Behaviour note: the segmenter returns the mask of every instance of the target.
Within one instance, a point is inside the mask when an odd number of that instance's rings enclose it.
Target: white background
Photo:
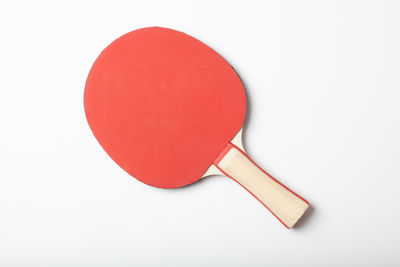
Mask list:
[[[400,266],[400,193],[400,2],[394,1],[144,1],[52,1],[0,2],[0,266],[280,266]],[[310,201],[312,208],[295,229],[287,230],[256,200],[232,180],[222,177],[211,177],[182,189],[164,190],[150,187],[135,180],[118,167],[98,145],[86,122],[83,107],[83,90],[88,71],[101,50],[118,36],[137,28],[156,25],[182,30],[213,47],[233,65],[245,83],[248,99],[245,145],[250,156],[269,172]]]

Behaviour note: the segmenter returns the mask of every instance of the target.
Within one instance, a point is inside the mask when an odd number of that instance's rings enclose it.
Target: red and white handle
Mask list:
[[[230,142],[220,155],[213,163],[223,174],[233,179],[241,185],[254,196],[269,210],[279,219],[287,228],[291,228],[303,215],[309,206],[308,202],[283,185],[274,178],[264,171],[251,160],[243,150],[231,143]]]

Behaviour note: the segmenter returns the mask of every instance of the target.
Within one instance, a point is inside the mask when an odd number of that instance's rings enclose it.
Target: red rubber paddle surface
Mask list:
[[[164,188],[174,188],[191,184],[199,179],[243,125],[246,111],[246,97],[242,83],[233,68],[216,52],[198,40],[181,32],[165,28],[151,27],[133,31],[112,42],[99,56],[91,69],[85,86],[84,103],[86,115],[90,127],[101,146],[116,163],[132,176],[149,185]]]

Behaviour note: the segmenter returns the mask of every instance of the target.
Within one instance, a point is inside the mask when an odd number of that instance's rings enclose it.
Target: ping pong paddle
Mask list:
[[[219,174],[227,176],[236,181],[254,196],[288,228],[292,227],[304,213],[309,206],[308,202],[283,185],[255,164],[246,154],[241,141],[241,135],[246,113],[246,97],[244,88],[239,77],[229,63],[212,49],[198,40],[184,33],[170,29],[157,27],[149,27],[130,32],[117,39],[104,49],[93,65],[87,79],[84,96],[85,113],[90,127],[101,146],[116,163],[129,174],[146,184],[162,188],[177,188],[193,183],[206,176]]]

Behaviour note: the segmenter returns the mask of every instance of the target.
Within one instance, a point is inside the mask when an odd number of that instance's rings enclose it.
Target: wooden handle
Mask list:
[[[259,167],[248,157],[246,153],[236,146],[230,143],[228,145],[218,158],[214,161],[214,165],[227,176],[235,180],[253,195],[284,224],[287,228],[291,228],[302,216],[309,206],[308,202],[283,185]]]

